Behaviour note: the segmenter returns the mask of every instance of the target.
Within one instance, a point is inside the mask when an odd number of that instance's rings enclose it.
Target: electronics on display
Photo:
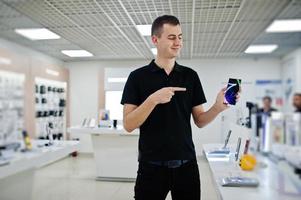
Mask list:
[[[241,139],[239,136],[237,143],[235,154],[235,161],[238,161],[240,149],[241,143]]]
[[[37,136],[42,139],[59,139],[59,140],[63,139],[66,127],[66,115],[65,117],[66,109],[66,89],[67,85],[66,82],[62,82],[44,79],[36,78],[35,83],[35,89],[36,93],[35,97],[36,107],[36,128]]]
[[[0,71],[0,130],[0,144],[8,143],[16,140],[21,135],[23,127],[24,119],[24,82],[25,78],[24,74],[14,73],[12,72]]]
[[[259,181],[255,178],[246,177],[238,176],[234,176],[232,177],[226,177],[222,179],[222,186],[229,187],[255,187],[259,186]]]

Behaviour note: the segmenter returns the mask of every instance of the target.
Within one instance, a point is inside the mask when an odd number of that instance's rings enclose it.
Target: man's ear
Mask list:
[[[154,35],[152,36],[151,37],[152,41],[154,45],[156,45],[158,41],[158,37]]]

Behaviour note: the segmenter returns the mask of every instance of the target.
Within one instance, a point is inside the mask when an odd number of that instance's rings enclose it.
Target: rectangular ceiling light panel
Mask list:
[[[55,39],[59,39],[60,37],[60,36],[52,32],[45,28],[38,28],[36,29],[15,29],[15,32],[31,40],[40,40]]]

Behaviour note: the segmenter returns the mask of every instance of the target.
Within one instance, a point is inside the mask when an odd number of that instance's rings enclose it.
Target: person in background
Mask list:
[[[201,196],[199,171],[197,162],[195,149],[192,138],[191,122],[191,115],[195,124],[200,128],[205,126],[215,119],[218,114],[228,108],[228,105],[224,103],[224,93],[226,88],[220,90],[215,101],[210,109],[209,108],[206,112],[202,104],[206,103],[206,99],[198,74],[190,68],[181,65],[176,62],[176,58],[179,54],[183,44],[183,39],[182,32],[179,20],[175,16],[165,15],[156,18],[152,25],[152,42],[157,48],[157,57],[147,65],[131,72],[125,85],[121,102],[124,105],[123,116],[124,129],[130,132],[139,127],[139,151],[138,160],[139,162],[135,187],[135,194],[134,198],[137,200],[164,200],[170,190],[172,199],[179,200],[199,200]]]
[[[295,112],[301,113],[301,93],[295,93],[293,99],[293,105],[295,108],[296,109]]]
[[[262,114],[264,114],[270,116],[272,111],[273,112],[277,111],[278,110],[272,107],[272,98],[270,96],[266,96],[262,98],[263,106],[263,108],[259,109],[259,113]]]

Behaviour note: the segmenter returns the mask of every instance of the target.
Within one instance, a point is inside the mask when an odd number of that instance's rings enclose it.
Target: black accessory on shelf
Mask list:
[[[54,128],[53,125],[53,123],[51,122],[48,123],[49,128]]]
[[[58,136],[58,140],[62,140],[63,138],[63,133],[58,133],[57,136]]]
[[[39,87],[36,83],[35,88],[35,92],[38,93],[39,93]]]
[[[43,112],[41,111],[37,111],[36,113],[36,117],[39,118],[43,116]]]
[[[49,115],[47,111],[44,111],[43,113],[43,117],[48,117]]]
[[[54,110],[50,110],[49,112],[49,116],[54,116]]]
[[[43,140],[47,139],[43,136],[39,136],[38,139]]]
[[[41,85],[40,88],[40,94],[45,94],[46,93],[46,89],[45,85]]]
[[[53,140],[56,140],[58,138],[57,135],[58,134],[52,134]]]
[[[59,103],[59,107],[65,107],[66,103],[67,102],[63,99],[60,99]]]
[[[46,98],[42,98],[41,100],[42,104],[46,104],[47,103],[47,99]]]

